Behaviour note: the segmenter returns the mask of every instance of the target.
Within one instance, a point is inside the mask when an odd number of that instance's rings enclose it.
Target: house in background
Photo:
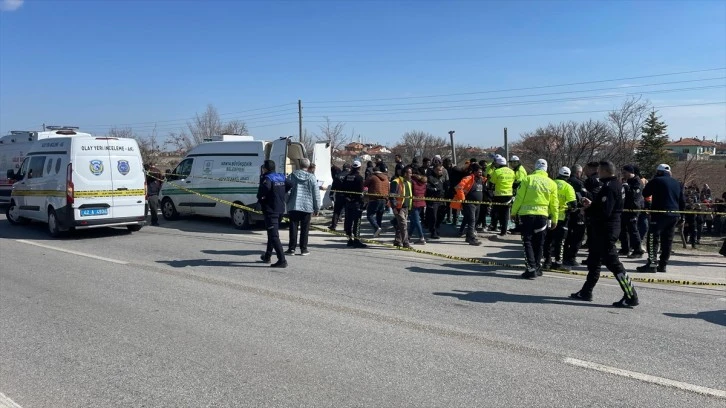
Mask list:
[[[696,138],[681,138],[677,141],[666,144],[665,147],[680,160],[688,160],[694,156],[698,160],[707,160],[717,153],[716,152],[717,144],[711,141],[706,141],[705,137],[700,140]]]

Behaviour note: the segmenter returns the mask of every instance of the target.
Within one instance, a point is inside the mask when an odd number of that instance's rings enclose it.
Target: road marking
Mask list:
[[[687,383],[641,373],[621,369],[591,362],[580,360],[568,357],[564,359],[565,363],[580,367],[635,379],[664,386],[671,387],[704,395],[713,396],[721,398],[726,398],[726,391],[704,387]]]
[[[2,393],[0,393],[0,408],[22,408],[21,406],[16,403],[11,399]]]
[[[57,251],[85,257],[104,261],[118,264],[125,265],[129,263],[127,262],[98,256],[75,251],[56,247],[20,239],[22,240],[16,240],[17,242],[36,246]]]

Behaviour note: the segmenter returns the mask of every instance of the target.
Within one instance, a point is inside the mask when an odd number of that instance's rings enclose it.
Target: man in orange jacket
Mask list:
[[[457,185],[456,189],[460,196],[463,191],[465,201],[475,201],[479,202],[483,201],[484,195],[484,186],[486,182],[481,166],[477,163],[473,163],[469,165],[469,174]],[[481,241],[477,240],[476,223],[478,219],[480,208],[480,204],[467,203],[463,203],[462,210],[464,218],[462,226],[466,226],[466,242],[474,246],[481,245]]]

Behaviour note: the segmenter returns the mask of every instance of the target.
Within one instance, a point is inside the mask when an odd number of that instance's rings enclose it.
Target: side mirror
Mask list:
[[[7,173],[6,178],[9,179],[13,179],[13,181],[16,177],[15,171],[11,169],[8,169],[6,175]]]

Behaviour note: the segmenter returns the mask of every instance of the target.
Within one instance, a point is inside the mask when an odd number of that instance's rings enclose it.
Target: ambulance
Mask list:
[[[198,215],[212,217],[229,218],[237,229],[244,229],[263,219],[261,215],[228,204],[233,203],[259,210],[256,195],[258,190],[262,163],[269,158],[276,163],[276,171],[288,175],[302,166],[302,160],[308,157],[304,145],[293,141],[291,137],[284,137],[271,142],[256,140],[251,136],[224,135],[217,137],[216,141],[205,142],[193,148],[171,173],[167,174],[159,196],[163,218],[173,221],[181,216]],[[331,148],[329,142],[316,142],[311,162],[316,164],[316,174],[321,202],[326,199],[328,186],[333,182],[330,173]]]
[[[9,168],[7,177],[14,181],[6,213],[8,221],[15,226],[35,221],[46,223],[50,236],[57,237],[70,230],[105,227],[125,227],[131,231],[138,231],[145,225],[146,183],[142,160],[137,142],[132,139],[108,137],[95,137],[87,133],[77,132],[74,128],[55,131],[55,136],[36,140],[27,152],[17,171],[12,174]]]

